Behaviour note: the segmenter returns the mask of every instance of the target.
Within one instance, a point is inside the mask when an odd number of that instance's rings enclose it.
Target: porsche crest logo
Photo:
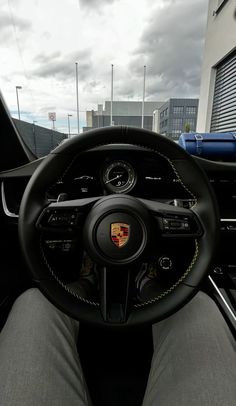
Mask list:
[[[130,234],[130,225],[125,223],[112,223],[111,226],[111,239],[114,244],[119,248],[122,248],[128,242]]]

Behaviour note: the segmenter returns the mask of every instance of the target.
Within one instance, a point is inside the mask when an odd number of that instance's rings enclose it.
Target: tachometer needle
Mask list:
[[[115,177],[106,181],[105,184],[107,184],[122,177],[122,174],[118,175]]]

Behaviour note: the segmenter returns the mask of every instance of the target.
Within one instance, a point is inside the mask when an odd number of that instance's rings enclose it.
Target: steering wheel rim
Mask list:
[[[67,314],[79,320],[96,324],[123,327],[159,321],[175,312],[191,299],[195,294],[211,263],[218,240],[219,228],[219,217],[217,203],[211,187],[205,174],[192,157],[176,144],[167,138],[147,130],[129,127],[121,127],[115,126],[92,130],[71,139],[51,152],[43,161],[32,176],[27,186],[22,199],[19,216],[19,224],[18,228],[20,244],[25,261],[33,279],[37,284],[42,293],[55,305]],[[36,225],[43,209],[49,205],[44,194],[61,176],[68,168],[78,155],[90,149],[109,144],[120,144],[118,143],[143,147],[158,154],[167,160],[185,188],[193,196],[195,203],[192,211],[201,224],[203,234],[195,239],[195,250],[193,258],[189,266],[178,283],[171,287],[160,298],[152,298],[144,303],[138,304],[129,315],[128,319],[122,323],[104,322],[98,303],[93,302],[86,299],[76,297],[58,278],[50,267],[43,253]]]

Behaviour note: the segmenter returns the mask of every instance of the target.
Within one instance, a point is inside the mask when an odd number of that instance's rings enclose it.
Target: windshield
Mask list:
[[[21,135],[37,156],[42,156],[66,139],[94,128],[112,125],[129,125],[153,130],[178,142],[181,133],[219,133],[236,131],[236,102],[231,103],[236,88],[235,21],[235,1],[203,0],[161,0],[157,1],[143,0],[136,2],[129,0],[63,0],[59,1],[33,0],[9,0],[1,3],[1,46],[2,62],[0,75],[2,91],[16,125]],[[226,24],[230,28],[224,34],[223,39],[221,30]]]

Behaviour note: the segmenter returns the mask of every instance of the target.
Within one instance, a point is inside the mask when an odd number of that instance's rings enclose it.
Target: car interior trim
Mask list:
[[[227,219],[223,218],[219,221],[224,222],[236,222],[236,218],[231,219]]]
[[[208,278],[210,282],[216,291],[217,293],[220,297],[222,301],[226,307],[234,321],[236,321],[236,317],[235,313],[231,307],[225,299],[220,290],[215,283],[211,276],[208,276]]]
[[[7,217],[15,218],[19,218],[19,215],[15,213],[10,212],[7,206],[6,198],[5,194],[4,185],[4,181],[2,181],[1,184],[1,194],[2,204],[4,212]]]

